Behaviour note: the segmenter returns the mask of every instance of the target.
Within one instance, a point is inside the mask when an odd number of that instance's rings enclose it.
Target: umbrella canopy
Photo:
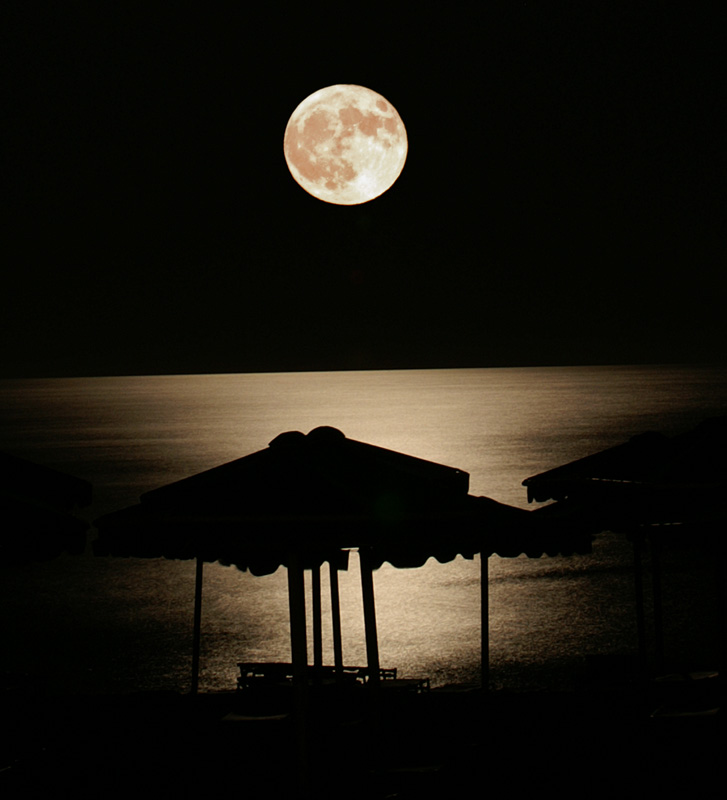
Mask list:
[[[279,435],[263,450],[144,494],[136,506],[105,516],[96,522],[100,534],[95,551],[100,554],[201,558],[237,566],[262,575],[286,564],[289,552],[297,552],[307,565],[333,558],[341,549],[379,545],[395,532],[399,540],[426,536],[426,528],[434,528],[436,517],[465,515],[469,477],[465,472],[346,438],[339,430],[323,427],[308,433],[290,432]],[[461,539],[454,549],[464,546]]]
[[[296,552],[306,565],[329,560],[343,549],[367,547],[375,567],[386,561],[400,567],[419,566],[432,556],[443,562],[460,555],[471,558],[475,553],[534,556],[587,550],[591,540],[581,532],[564,530],[544,516],[468,494],[469,474],[461,470],[347,438],[335,428],[318,427],[306,435],[296,431],[280,434],[266,449],[143,494],[138,505],[104,516],[95,522],[100,535],[94,549],[98,555],[181,558],[195,558],[235,565],[260,576],[287,564],[288,553]]]
[[[483,643],[487,641],[487,557],[494,553],[506,556],[590,552],[590,531],[569,524],[558,515],[530,512],[468,494],[469,475],[461,470],[346,438],[337,428],[318,427],[306,435],[296,431],[280,434],[266,449],[141,495],[140,503],[96,520],[99,535],[93,550],[99,555],[198,559],[197,597],[201,598],[201,563],[219,561],[262,576],[282,566],[288,567],[292,638],[296,615],[301,659],[305,659],[302,569],[312,569],[314,578],[324,560],[332,565],[332,591],[337,569],[346,569],[349,548],[359,549],[369,665],[375,674],[378,665],[372,572],[386,560],[398,567],[421,567],[431,556],[444,563],[460,555],[472,559],[477,552],[483,555]],[[198,630],[199,601],[195,613]]]
[[[23,563],[53,559],[64,552],[78,554],[84,551],[88,523],[74,516],[75,510],[90,505],[93,487],[88,482],[41,465],[4,453],[0,453],[0,518],[2,526],[0,541],[0,563]]]
[[[717,585],[722,587],[718,602],[724,609],[725,566],[723,537],[726,514],[724,500],[727,483],[727,465],[724,456],[727,446],[727,416],[704,420],[691,431],[675,436],[649,432],[631,438],[627,442],[524,480],[530,501],[557,500],[550,508],[562,507],[564,515],[588,524],[595,531],[609,530],[627,535],[634,543],[634,572],[639,650],[645,662],[645,626],[640,554],[640,544],[646,539],[651,545],[654,606],[654,623],[658,666],[664,662],[661,599],[660,550],[663,545],[674,541],[703,548],[712,555],[717,573]],[[727,637],[723,623],[720,632],[720,659],[723,673],[727,655]]]
[[[529,501],[557,500],[589,510],[592,520],[600,520],[601,529],[630,530],[643,526],[686,525],[693,530],[697,527],[708,527],[724,518],[723,498],[727,480],[727,466],[724,455],[727,444],[727,417],[708,419],[689,432],[671,437],[659,433],[651,432],[632,437],[628,442],[526,479],[522,484],[527,487]]]

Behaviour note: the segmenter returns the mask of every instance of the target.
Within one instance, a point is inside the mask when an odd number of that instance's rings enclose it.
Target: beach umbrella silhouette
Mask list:
[[[634,542],[637,630],[641,657],[645,659],[645,636],[644,607],[639,549],[642,541],[647,540],[651,545],[654,587],[654,618],[659,668],[663,661],[663,648],[659,551],[664,544],[676,538],[712,550],[722,587],[724,583],[723,531],[726,518],[724,499],[727,486],[727,466],[724,455],[727,444],[727,416],[704,420],[692,430],[673,436],[651,431],[637,435],[626,442],[523,480],[530,501],[554,500],[574,518],[587,520],[594,530],[627,534]],[[724,663],[725,644],[723,628],[720,660]]]
[[[384,543],[394,533],[413,542],[413,534],[431,515],[453,513],[467,499],[468,475],[458,470],[351,440],[335,429],[322,427],[308,433],[289,432],[276,437],[266,449],[142,495],[138,505],[104,516],[95,522],[99,535],[93,549],[100,555],[197,559],[192,692],[197,691],[202,562],[219,561],[259,575],[275,571],[280,565],[287,566],[291,643],[299,773],[304,784],[307,776],[306,739],[307,648],[303,569],[311,568],[315,576],[323,560],[331,563],[332,589],[336,586],[336,569],[345,566],[349,548],[359,548],[369,682],[376,686],[380,672],[372,573],[378,559],[386,558]],[[342,667],[339,618],[334,640],[336,667]],[[445,548],[448,557],[460,546],[450,541]],[[319,642],[314,641],[315,662],[321,661]],[[314,640],[321,626],[314,621]]]
[[[375,681],[378,674],[378,648],[376,639],[372,571],[388,558],[408,558],[423,563],[431,554],[449,560],[459,550],[476,551],[470,539],[442,543],[441,527],[437,552],[426,552],[433,540],[424,534],[436,526],[435,518],[464,512],[469,475],[459,470],[346,438],[337,429],[322,427],[308,433],[288,432],[278,436],[265,449],[142,495],[140,504],[105,516],[96,521],[99,537],[94,549],[97,554],[146,557],[193,558],[198,560],[198,576],[203,562],[219,561],[259,575],[274,572],[280,565],[288,567],[293,662],[301,666],[307,658],[302,575],[303,568],[317,572],[324,560],[332,564],[332,588],[336,588],[335,571],[346,565],[348,549],[358,548],[360,554],[369,673]],[[334,649],[340,666],[340,631],[334,630]],[[319,660],[318,626],[314,624],[314,652]],[[395,538],[395,551],[384,549]]]
[[[369,680],[376,681],[380,671],[372,572],[386,561],[397,567],[419,567],[432,557],[442,562],[483,554],[483,670],[488,664],[487,556],[495,553],[507,556],[588,552],[591,537],[541,515],[468,494],[469,475],[461,470],[350,439],[333,427],[318,427],[307,435],[294,431],[278,435],[266,449],[144,494],[140,503],[96,520],[99,537],[93,548],[100,555],[197,559],[193,693],[197,687],[202,563],[217,561],[260,575],[273,572],[281,565],[288,569],[293,671],[304,680],[307,657],[303,569],[311,569],[314,579],[324,561],[331,563],[332,592],[337,591],[336,570],[346,566],[348,550],[359,550]],[[342,667],[340,625],[333,597],[334,647],[335,667]],[[314,665],[321,665],[319,611],[314,618]]]
[[[88,523],[74,515],[77,509],[91,505],[92,485],[81,479],[6,453],[0,453],[0,517],[2,528],[0,539],[0,563],[7,565],[50,560],[64,553],[79,554],[84,550]]]
[[[303,570],[312,570],[314,590],[314,667],[322,664],[320,641],[320,600],[316,605],[316,575],[325,560],[331,565],[332,610],[335,666],[342,669],[340,619],[336,613],[336,571],[346,567],[349,549],[359,550],[368,680],[375,688],[380,674],[374,594],[373,571],[386,561],[397,567],[419,567],[432,556],[441,562],[483,554],[482,622],[483,672],[488,666],[487,562],[489,554],[534,556],[590,550],[590,537],[567,531],[534,513],[468,494],[469,478],[467,472],[347,438],[336,428],[320,427],[306,435],[296,431],[279,434],[266,449],[143,494],[138,505],[103,516],[95,522],[99,535],[93,550],[99,555],[196,559],[195,626],[192,692],[197,691],[202,563],[218,561],[260,575],[273,572],[280,566],[287,567],[293,680],[297,712],[299,764],[305,773],[305,715],[307,683],[307,641]]]
[[[724,449],[727,444],[727,416],[704,421],[688,432],[673,436],[651,431],[634,436],[626,442],[525,479],[522,484],[528,488],[528,501],[561,500],[588,504],[600,514],[604,524],[651,522],[658,518],[677,522],[683,519],[700,517],[706,519],[721,505],[721,490],[727,482],[727,466],[724,460]]]

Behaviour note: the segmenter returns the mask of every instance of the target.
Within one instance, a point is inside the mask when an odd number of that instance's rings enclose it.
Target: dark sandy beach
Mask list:
[[[106,688],[82,691],[60,684],[52,675],[4,676],[0,704],[4,725],[0,770],[0,792],[4,798],[50,795],[75,798],[185,792],[206,797],[226,797],[238,791],[248,797],[297,797],[300,789],[299,743],[304,740],[310,798],[372,798],[471,797],[503,786],[521,793],[551,790],[563,796],[672,793],[678,788],[698,796],[720,782],[724,749],[721,715],[724,693],[718,679],[720,614],[709,565],[678,550],[667,559],[664,597],[666,662],[659,671],[652,662],[641,668],[636,650],[574,657],[561,664],[511,665],[521,689],[502,688],[500,671],[492,671],[489,693],[473,685],[441,686],[417,693],[397,690],[385,681],[376,693],[367,685],[310,687],[304,729],[299,726],[292,687],[188,695],[177,691],[115,692]]]
[[[717,703],[717,679],[705,677],[656,686],[616,680],[570,692],[488,693],[472,687],[447,687],[418,694],[379,691],[379,699],[364,687],[342,694],[334,688],[310,696],[305,740],[310,798],[466,797],[504,786],[523,792],[555,790],[560,796],[611,795],[625,791],[650,794],[680,788],[698,796],[720,780],[722,748],[720,715],[709,712]],[[248,797],[296,797],[299,790],[298,735],[290,694],[264,697],[243,692],[186,696],[175,693],[50,697],[17,686],[6,688],[4,702],[9,734],[0,781],[3,797],[56,796],[91,797],[182,792],[220,798],[239,791]]]

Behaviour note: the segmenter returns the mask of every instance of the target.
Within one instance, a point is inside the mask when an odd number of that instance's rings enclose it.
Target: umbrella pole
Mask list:
[[[203,576],[203,560],[199,556],[196,561],[193,634],[192,675],[191,694],[195,696],[198,692],[200,652],[201,630],[201,608]]]
[[[722,536],[716,537],[718,558],[714,559],[716,576],[717,596],[719,605],[717,618],[719,626],[718,679],[718,697],[720,713],[724,714],[727,697],[727,568],[724,563],[727,556],[727,547]]]
[[[481,593],[481,688],[485,691],[489,690],[490,666],[489,639],[489,576],[488,571],[489,563],[489,559],[486,553],[482,551],[481,555],[481,579],[480,583]]]
[[[377,685],[380,675],[380,668],[376,619],[373,577],[373,570],[370,555],[367,548],[361,547],[359,551],[365,631],[366,646],[369,678],[373,685]]]
[[[297,553],[291,552],[288,556],[287,574],[288,578],[292,667],[293,673],[293,686],[295,709],[295,719],[298,785],[302,796],[307,796],[309,780],[309,769],[307,743],[307,647],[304,573]]]
[[[330,578],[331,610],[334,659],[335,670],[338,675],[342,674],[343,668],[342,639],[338,571],[333,562],[329,562]]]
[[[323,664],[322,645],[322,614],[320,565],[317,564],[312,567],[312,603],[313,625],[313,645],[314,665],[316,677],[319,678],[321,674]]]
[[[661,560],[661,543],[656,535],[650,537],[652,563],[652,585],[654,628],[656,651],[656,665],[658,673],[662,674],[665,668],[664,633],[662,603]]]
[[[291,656],[295,680],[305,685],[307,677],[307,645],[305,595],[305,587],[304,574],[297,554],[291,553],[288,558],[288,565],[287,569],[288,577],[290,624],[291,646]]]
[[[645,620],[644,603],[643,580],[641,556],[641,540],[638,533],[633,536],[634,566],[634,583],[636,608],[637,636],[641,677],[645,675],[646,661],[646,643]]]

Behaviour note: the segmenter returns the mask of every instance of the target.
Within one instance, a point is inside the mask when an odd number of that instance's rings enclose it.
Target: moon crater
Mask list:
[[[300,186],[318,199],[335,204],[352,205],[370,201],[390,188],[400,175],[406,159],[408,145],[406,131],[399,115],[393,106],[379,94],[362,86],[345,84],[327,87],[312,94],[297,107],[291,116],[285,131],[284,144],[285,159],[293,177]]]

